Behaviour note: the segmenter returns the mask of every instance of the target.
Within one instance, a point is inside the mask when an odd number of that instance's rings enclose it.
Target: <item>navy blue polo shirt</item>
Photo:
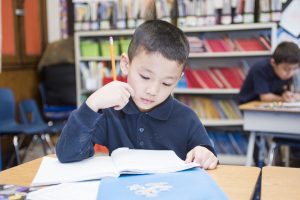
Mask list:
[[[120,147],[127,147],[137,149],[164,150],[173,150],[180,158],[184,160],[188,152],[196,146],[204,146],[216,155],[206,131],[194,111],[182,103],[170,96],[160,105],[148,112],[140,112],[131,98],[127,105],[121,110],[115,110],[111,108],[101,110],[97,113],[91,110],[84,102],[79,109],[72,112],[61,134],[56,147],[56,152],[58,159],[62,162],[68,162],[79,161],[92,156],[94,153],[93,144],[99,144],[107,146],[110,152]]]
[[[246,78],[240,91],[239,96],[240,103],[244,103],[249,102],[255,100],[260,100],[260,99],[259,95],[269,93],[280,95],[287,89],[288,84],[290,80],[281,80],[275,73],[270,63],[270,59],[266,59],[257,63],[253,66],[251,68]]]

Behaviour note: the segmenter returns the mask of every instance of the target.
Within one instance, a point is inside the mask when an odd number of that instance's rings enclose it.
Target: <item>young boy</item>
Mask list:
[[[299,67],[300,59],[300,52],[299,47],[295,44],[291,42],[281,42],[276,48],[271,58],[272,59],[267,59],[257,63],[251,68],[246,78],[242,87],[239,95],[240,103],[244,103],[255,100],[268,101],[295,101],[300,100],[300,93],[295,93],[289,88],[292,82],[292,78],[296,71],[295,70]]]
[[[128,49],[128,55],[122,54],[120,64],[123,74],[127,76],[127,83],[116,81],[107,84],[92,94],[80,108],[71,114],[67,123],[62,132],[56,147],[57,158],[62,162],[80,161],[94,155],[93,144],[101,144],[107,146],[110,152],[119,147],[126,147],[138,149],[173,150],[179,157],[187,162],[195,161],[205,169],[214,169],[217,165],[218,160],[208,136],[197,115],[188,107],[173,98],[171,94],[182,74],[189,54],[189,46],[186,37],[182,31],[169,23],[158,20],[152,20],[146,22],[137,28]]]

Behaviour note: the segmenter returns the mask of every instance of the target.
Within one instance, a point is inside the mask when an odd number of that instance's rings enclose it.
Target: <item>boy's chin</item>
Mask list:
[[[142,112],[147,112],[151,111],[154,107],[155,106],[145,106],[137,105],[138,109]]]

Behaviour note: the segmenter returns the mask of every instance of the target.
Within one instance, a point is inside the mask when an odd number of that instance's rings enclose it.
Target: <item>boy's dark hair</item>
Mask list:
[[[276,48],[272,56],[273,60],[274,59],[276,64],[284,63],[288,63],[292,64],[296,63],[300,63],[300,50],[298,46],[295,43],[291,42],[281,42]]]
[[[128,53],[129,60],[132,61],[133,57],[138,54],[141,50],[145,50],[150,53],[159,52],[161,55],[170,60],[174,60],[180,64],[186,65],[185,64],[189,54],[189,44],[185,35],[182,30],[171,24],[167,22],[160,20],[149,20],[144,23],[138,27],[135,31],[132,39],[129,46]]]

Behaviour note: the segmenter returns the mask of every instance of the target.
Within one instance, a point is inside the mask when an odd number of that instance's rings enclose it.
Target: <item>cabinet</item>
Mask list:
[[[196,111],[204,125],[207,129],[215,143],[220,143],[220,162],[223,164],[244,164],[246,161],[247,141],[241,141],[242,139],[237,132],[242,132],[243,119],[237,105],[237,99],[240,85],[234,85],[234,75],[235,71],[246,73],[245,71],[258,60],[270,56],[275,46],[276,24],[270,23],[264,24],[245,24],[208,26],[208,27],[183,28],[183,30],[189,38],[191,49],[185,74],[185,80],[181,81],[175,90],[173,95],[180,100],[189,105]],[[110,59],[110,55],[105,51],[105,46],[108,41],[109,36],[113,36],[115,41],[118,41],[116,60],[118,66],[121,52],[126,50],[126,46],[132,35],[135,30],[115,30],[76,32],[75,38],[77,103],[78,107],[86,98],[86,97],[111,79],[110,70],[111,66]],[[192,72],[192,74],[202,73],[206,76],[210,76],[213,70],[220,71],[228,81],[230,86],[223,85],[218,87],[210,85],[206,78],[204,77],[205,86],[193,85],[193,81],[189,80],[188,71]],[[260,37],[264,37],[268,44],[262,44]],[[260,47],[255,46],[251,47],[251,42],[262,45]],[[232,145],[228,151],[227,147],[228,145]],[[242,134],[242,137],[246,138],[246,134]],[[239,145],[242,145],[243,149],[239,149]],[[232,152],[239,151],[238,155]],[[226,69],[232,70],[227,73]],[[118,80],[122,80],[121,76]],[[199,80],[199,76],[195,81]],[[232,45],[231,47],[225,46]]]
[[[2,8],[1,12],[2,18],[2,45],[3,67],[5,69],[11,69],[17,66],[23,66],[31,64],[37,64],[38,61],[46,44],[46,35],[44,34],[46,29],[46,17],[45,19],[46,1],[44,0],[6,0],[2,2]]]

